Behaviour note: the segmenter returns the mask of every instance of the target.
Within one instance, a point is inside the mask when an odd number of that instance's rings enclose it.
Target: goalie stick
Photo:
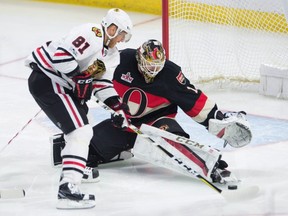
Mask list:
[[[176,157],[164,147],[160,144],[155,141],[150,137],[146,134],[142,133],[142,131],[138,129],[138,128],[131,124],[129,126],[130,129],[147,140],[154,145],[155,145],[160,149],[180,167],[201,181],[220,194],[227,200],[234,201],[240,199],[240,200],[255,196],[259,192],[259,188],[257,186],[253,186],[246,188],[231,191],[229,190],[223,190],[218,187],[209,181],[204,177],[194,170],[189,166],[184,163]],[[100,106],[111,113],[112,114],[118,114],[115,111],[101,101],[94,97],[92,97],[95,102]]]
[[[200,143],[180,135],[174,134],[164,130],[154,127],[144,124],[143,123],[144,128],[142,129],[142,133],[144,130],[144,133],[148,135],[152,135],[156,134],[161,137],[164,138],[166,138],[173,141],[189,147],[191,149],[197,152],[198,151],[204,151],[209,154],[213,154],[211,153],[217,151],[220,151],[207,145],[201,144]]]

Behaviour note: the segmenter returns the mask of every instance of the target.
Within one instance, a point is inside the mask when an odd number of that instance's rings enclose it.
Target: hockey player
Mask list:
[[[112,98],[117,97],[117,93],[113,87],[112,80],[114,71],[120,61],[120,56],[115,44],[122,42],[128,42],[131,37],[132,23],[127,13],[120,9],[110,9],[100,24],[88,23],[74,28],[65,36],[57,40],[50,41],[35,49],[25,62],[27,66],[31,67],[32,71],[28,81],[29,85],[29,90],[35,100],[48,117],[59,129],[63,131],[66,145],[62,151],[63,165],[59,186],[57,208],[64,209],[91,208],[95,206],[95,199],[94,195],[81,193],[79,188],[87,160],[89,144],[93,134],[92,127],[89,123],[87,117],[88,107],[85,103],[90,99],[92,92],[92,79],[94,79],[94,91],[96,96],[102,101],[108,101]]]
[[[133,125],[139,127],[144,123],[167,131],[171,133],[183,136],[188,138],[189,136],[175,119],[177,113],[177,109],[180,108],[195,121],[207,128],[209,132],[223,139],[233,147],[241,147],[248,144],[251,140],[251,133],[248,122],[246,121],[244,112],[232,113],[222,113],[218,108],[215,102],[211,101],[203,92],[192,85],[182,72],[180,67],[171,61],[165,59],[165,51],[159,41],[155,40],[148,40],[141,45],[138,49],[126,49],[120,52],[120,63],[115,71],[113,80],[114,86],[121,99],[116,96],[108,102],[106,101],[107,106],[113,107],[110,103],[114,104],[118,103],[122,105],[122,109],[129,117]],[[95,166],[100,163],[105,163],[110,161],[114,157],[124,151],[133,148],[136,142],[141,142],[140,137],[135,134],[121,128],[125,119],[120,116],[118,119],[114,118],[112,122],[108,119],[93,127],[93,137],[90,144],[89,157],[89,163]],[[221,153],[216,153],[215,158],[211,159],[214,163],[209,163],[207,178],[212,181],[222,183],[224,176],[221,176],[222,170],[225,170],[226,177],[229,177],[225,169],[228,165],[225,161],[221,160]],[[205,151],[197,162],[199,167],[206,167],[208,163],[205,160],[206,155]],[[179,146],[177,143],[171,144],[175,146]],[[124,108],[126,103],[128,106]]]

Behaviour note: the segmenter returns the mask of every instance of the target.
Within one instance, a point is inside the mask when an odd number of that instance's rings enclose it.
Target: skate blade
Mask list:
[[[77,201],[66,199],[58,199],[57,205],[56,208],[59,209],[67,210],[72,209],[87,209],[95,207],[96,203],[95,200],[85,200]]]

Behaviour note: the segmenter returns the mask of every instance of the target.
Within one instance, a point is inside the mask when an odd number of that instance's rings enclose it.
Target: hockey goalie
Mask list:
[[[237,181],[227,169],[228,165],[222,158],[222,153],[216,149],[193,142],[185,131],[176,120],[178,109],[182,109],[191,120],[203,126],[212,134],[223,140],[225,145],[229,145],[235,148],[243,147],[251,142],[252,135],[249,123],[246,119],[246,112],[223,112],[219,110],[217,104],[208,98],[209,97],[191,83],[182,72],[181,67],[166,59],[164,47],[158,40],[147,40],[137,49],[125,49],[120,52],[120,63],[114,73],[113,81],[114,87],[120,97],[111,97],[104,101],[105,105],[115,111],[110,118],[103,121],[93,127],[93,136],[90,142],[89,154],[87,166],[95,167],[102,163],[128,158],[132,156],[131,151],[139,158],[164,167],[187,174],[187,169],[180,166],[184,164],[189,169],[194,170],[209,181],[224,184],[233,181]],[[59,143],[65,144],[64,140],[58,139],[52,138],[54,158],[61,160],[60,151],[57,147]],[[134,125],[154,140],[156,144],[130,130],[129,125]],[[173,154],[173,158],[165,154],[165,150]],[[93,94],[97,99],[97,90]],[[54,164],[58,163],[54,159]]]

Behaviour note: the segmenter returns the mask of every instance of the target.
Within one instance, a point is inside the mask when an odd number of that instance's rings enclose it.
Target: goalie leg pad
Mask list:
[[[204,145],[196,142],[185,137],[170,133],[164,130],[162,130],[158,128],[144,124],[142,124],[141,129],[142,132],[152,137],[157,136],[161,139],[163,140],[164,139],[172,143],[173,141],[175,146],[177,144],[179,152],[181,149],[184,151],[189,155],[189,150],[192,158],[194,154],[195,156],[201,160],[205,162],[205,166],[208,168],[208,172],[207,177],[208,175],[209,177],[212,172],[213,168],[221,157],[221,152],[218,150],[209,146]]]
[[[148,134],[152,139],[156,141],[156,143],[151,142],[148,140],[140,136],[137,137],[134,147],[133,152],[138,158],[149,162],[156,165],[161,166],[174,171],[181,173],[185,175],[191,176],[190,170],[194,170],[202,176],[205,176],[210,182],[211,180],[210,175],[216,163],[219,159],[221,154],[211,154],[203,152],[201,156],[191,149],[184,145],[173,141],[172,140],[173,144],[168,143],[166,140],[159,136]],[[150,127],[155,128],[144,124],[141,127],[141,131],[147,135]],[[165,151],[166,150],[171,153],[173,157],[169,156]],[[201,157],[205,155],[204,159]]]
[[[63,148],[64,148],[66,143],[64,138],[64,134],[63,133],[61,134],[56,134],[49,138],[51,139],[49,139],[51,146],[51,150],[52,150],[51,154],[52,166],[54,167],[58,167],[62,166],[62,161],[61,152]]]

